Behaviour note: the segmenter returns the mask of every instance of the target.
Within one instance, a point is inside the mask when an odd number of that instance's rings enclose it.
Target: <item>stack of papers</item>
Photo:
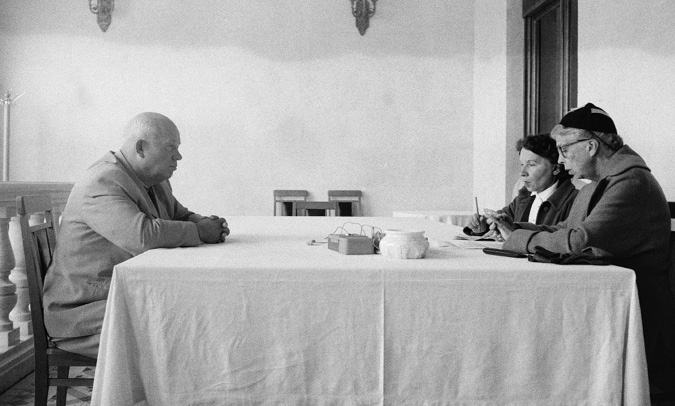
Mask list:
[[[501,248],[503,243],[490,238],[478,237],[473,236],[457,235],[454,240],[446,241],[436,240],[434,241],[430,240],[430,246],[434,248],[471,249],[482,249],[487,247],[492,248]]]

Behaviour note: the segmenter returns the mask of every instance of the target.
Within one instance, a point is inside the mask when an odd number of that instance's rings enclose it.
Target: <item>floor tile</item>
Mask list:
[[[0,405],[5,406],[33,406],[34,402],[34,374],[32,373],[4,392],[0,396]],[[72,387],[68,389],[66,405],[71,406],[89,406],[90,402],[92,388],[88,387]],[[83,368],[71,368],[70,377],[94,377],[94,368],[85,367]],[[50,387],[48,394],[48,406],[56,405],[56,387]],[[56,375],[54,370],[53,375]]]

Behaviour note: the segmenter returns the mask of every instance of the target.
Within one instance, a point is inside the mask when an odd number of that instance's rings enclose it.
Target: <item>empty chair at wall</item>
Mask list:
[[[299,201],[307,201],[308,190],[273,190],[274,200],[274,216],[280,215],[283,216],[291,216],[295,215],[295,204]]]
[[[359,190],[328,190],[328,200],[338,202],[337,216],[362,216],[361,199],[363,193]]]
[[[300,202],[296,202],[295,207],[297,216],[335,216],[337,212],[338,208],[337,202],[333,201],[302,201]]]

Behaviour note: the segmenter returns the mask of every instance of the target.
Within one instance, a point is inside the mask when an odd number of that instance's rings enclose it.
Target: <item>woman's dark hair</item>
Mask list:
[[[562,181],[571,177],[561,164],[558,164],[559,153],[557,149],[555,140],[550,135],[550,133],[539,133],[541,134],[530,135],[518,140],[516,146],[518,153],[523,149],[530,151],[546,159],[555,167],[557,166],[559,170],[555,176],[555,180]]]

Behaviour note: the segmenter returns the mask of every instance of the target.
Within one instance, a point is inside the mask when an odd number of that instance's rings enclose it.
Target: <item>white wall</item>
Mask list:
[[[475,195],[478,199],[480,209],[486,208],[499,209],[504,206],[506,157],[504,153],[506,149],[507,99],[507,6],[505,2],[495,2],[491,0],[476,0],[475,22],[474,87],[474,169],[473,174]]]
[[[359,35],[347,1],[294,1],[230,0],[223,2],[164,0],[116,1],[111,28],[102,34],[85,2],[47,2],[36,0],[3,0],[0,16],[0,91],[27,92],[12,108],[11,180],[72,181],[108,149],[118,149],[120,130],[128,119],[142,111],[158,111],[174,119],[182,133],[182,161],[172,180],[177,196],[185,205],[203,214],[244,215],[272,215],[272,189],[295,188],[309,189],[315,199],[325,199],[327,189],[363,189],[366,215],[386,215],[397,209],[470,209],[473,195],[474,55],[474,2],[465,1],[428,0],[422,3],[380,1],[365,37]]]
[[[476,0],[474,23],[474,147],[473,151],[474,157],[473,175],[474,195],[478,198],[480,209],[486,208],[499,209],[512,200],[512,191],[519,175],[519,161],[515,146],[517,140],[523,137],[523,108],[524,25],[522,17],[522,4],[520,0],[508,0],[500,3],[490,0]]]
[[[512,201],[513,188],[520,177],[520,167],[519,154],[516,149],[516,143],[524,135],[524,102],[523,98],[525,93],[524,74],[524,21],[522,17],[522,0],[508,0],[506,12],[506,30],[507,34],[506,51],[507,76],[506,81],[506,110],[505,157],[505,190],[504,203]]]
[[[139,111],[155,110],[171,116],[182,131],[184,159],[172,180],[179,198],[194,210],[232,215],[271,215],[273,188],[306,188],[319,200],[332,188],[363,189],[367,215],[390,215],[392,210],[439,209],[472,209],[473,196],[478,194],[484,207],[496,207],[508,200],[517,162],[512,143],[522,134],[522,24],[519,0],[502,2],[430,0],[415,8],[408,2],[381,2],[365,37],[358,35],[347,2],[275,2],[234,0],[218,3],[200,1],[118,0],[109,31],[102,34],[84,2],[44,2],[36,0],[4,0],[0,12],[0,91],[27,92],[12,108],[11,180],[72,181],[106,150],[118,148],[120,128]],[[670,200],[675,200],[675,179],[669,176],[674,149],[675,71],[675,5],[669,0],[655,1],[645,5],[628,0],[579,0],[579,103],[591,101],[606,109],[614,118],[621,134],[648,161]]]
[[[579,105],[591,102],[606,110],[614,120],[618,130],[624,141],[643,157],[662,186],[668,200],[675,201],[675,177],[672,172],[675,167],[675,48],[675,2],[668,0],[637,2],[630,0],[579,0]]]

